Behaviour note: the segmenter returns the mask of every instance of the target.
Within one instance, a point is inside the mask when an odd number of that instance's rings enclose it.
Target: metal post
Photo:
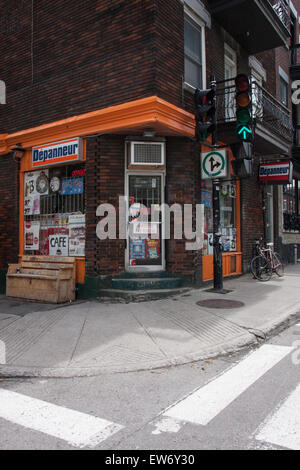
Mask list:
[[[220,229],[220,184],[219,180],[213,180],[213,239],[214,267],[214,292],[223,292],[223,279],[222,256],[221,234]],[[214,130],[212,134],[212,145],[217,149],[217,124],[216,111],[214,114]],[[216,90],[216,80],[214,75],[210,75],[210,85],[212,89]],[[216,96],[215,99],[215,109],[216,107]]]
[[[222,257],[221,232],[220,229],[220,184],[219,180],[213,180],[213,241],[214,265],[214,291],[218,292],[223,291],[223,280]]]

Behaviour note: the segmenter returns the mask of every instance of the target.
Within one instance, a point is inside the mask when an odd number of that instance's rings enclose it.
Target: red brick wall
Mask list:
[[[11,154],[6,156],[0,156],[0,270],[4,269],[6,270],[8,264],[17,262],[19,250],[18,223],[18,215],[19,217],[18,207],[19,187],[18,182],[17,171],[18,163],[14,162]]]
[[[174,104],[194,112],[193,95],[182,88],[184,77],[184,9],[180,0],[87,0],[83,1],[59,0],[50,3],[43,0],[34,3],[33,16],[30,2],[13,0],[0,0],[0,43],[5,45],[0,54],[1,79],[7,83],[7,106],[0,108],[0,132],[12,132],[101,108],[156,94]],[[248,72],[248,54],[234,43],[212,17],[212,29],[206,28],[206,48],[207,80],[213,72],[219,81],[224,76],[224,40],[237,50],[239,72]]]
[[[242,240],[243,262],[243,267],[245,271],[253,256],[253,248],[255,244],[255,239],[264,236],[262,194],[262,186],[258,184],[258,162],[254,169],[254,177],[242,180],[241,181],[241,232]]]
[[[167,194],[167,205],[177,204],[181,205],[183,213],[183,204],[192,204],[194,208],[196,204],[200,202],[200,177],[199,158],[200,146],[186,139],[172,138],[167,139],[167,170],[166,174]],[[167,268],[172,274],[197,275],[196,271],[200,266],[200,259],[195,251],[187,251],[185,246],[187,239],[178,240],[174,240],[174,228],[172,222],[171,227],[171,240],[167,241]],[[193,229],[196,229],[194,224]]]
[[[116,274],[125,270],[125,240],[115,239],[99,240],[96,235],[96,227],[102,218],[96,216],[97,207],[101,204],[110,204],[117,209],[117,237],[119,223],[118,214],[119,200],[119,196],[124,196],[125,192],[124,187],[124,167],[125,163],[124,150],[124,136],[117,136],[108,135],[92,139],[88,139],[87,148],[87,159],[86,166],[87,170],[86,185],[87,200],[86,205],[87,229],[86,252],[86,274],[91,276]]]
[[[86,180],[86,191],[87,195],[86,208],[87,237],[86,242],[86,274],[89,276],[117,274],[125,270],[125,240],[99,240],[96,235],[96,227],[101,218],[96,216],[96,209],[101,203],[110,204],[118,209],[119,205],[119,196],[125,196],[124,179],[125,164],[124,149],[124,137],[120,136],[107,135],[96,138],[88,139],[87,143]],[[199,145],[192,142],[187,139],[175,138],[167,138],[167,202],[170,206],[175,203],[180,204],[195,204],[200,201],[199,154]],[[185,246],[186,240],[173,240],[173,218],[171,218],[171,240],[166,242],[167,246],[167,269],[174,274],[183,274],[194,276],[200,265],[200,259],[195,251],[187,251]],[[117,213],[117,237],[119,234],[118,227],[119,221]]]
[[[0,0],[0,43],[5,45],[1,50],[0,61],[1,79],[5,81],[7,86],[7,105],[0,109],[0,132],[12,132],[112,105],[152,95],[154,91],[155,64],[153,42],[156,0],[87,0],[83,1],[59,0],[52,2],[42,0],[34,3],[33,24],[31,13],[31,2],[12,0]]]

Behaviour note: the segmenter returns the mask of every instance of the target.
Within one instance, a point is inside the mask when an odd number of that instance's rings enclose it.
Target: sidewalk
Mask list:
[[[287,267],[285,276],[279,279],[275,274],[269,282],[263,283],[252,279],[250,275],[224,281],[224,288],[233,290],[226,295],[209,293],[202,289],[193,289],[185,294],[167,299],[149,302],[123,304],[92,301],[76,302],[70,305],[57,306],[13,300],[0,295],[0,340],[6,344],[6,364],[0,366],[0,376],[55,377],[87,376],[115,372],[122,372],[152,369],[186,363],[233,352],[248,345],[255,345],[258,341],[275,332],[278,328],[300,319],[300,265]],[[215,305],[198,306],[197,301],[216,300],[224,305],[217,309]],[[224,308],[228,300],[239,302],[238,308]]]

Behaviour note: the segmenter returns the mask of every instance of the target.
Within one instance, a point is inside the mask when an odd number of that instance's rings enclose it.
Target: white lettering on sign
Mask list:
[[[34,168],[39,167],[43,167],[56,164],[67,162],[77,161],[82,159],[82,142],[80,138],[75,138],[67,140],[43,145],[44,146],[34,147],[32,150],[32,165]]]
[[[278,183],[283,182],[287,183],[291,181],[292,177],[292,164],[289,162],[285,163],[281,162],[275,162],[271,164],[266,164],[260,165],[259,172],[259,181],[277,182]]]

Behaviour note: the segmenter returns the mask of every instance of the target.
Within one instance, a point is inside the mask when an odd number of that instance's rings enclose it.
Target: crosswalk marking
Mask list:
[[[41,432],[63,440],[76,447],[94,447],[124,427],[109,421],[80,412],[56,405],[11,391],[0,389],[0,417],[6,420],[33,430]]]
[[[300,384],[297,387],[280,407],[261,427],[257,435],[255,436],[256,440],[263,441],[294,450],[300,450]]]
[[[253,352],[239,363],[203,387],[195,391],[184,399],[180,401],[163,412],[161,416],[166,416],[181,421],[202,425],[206,425],[231,403],[242,393],[255,382],[290,353],[293,349],[292,347],[272,345],[263,345],[257,350]]]

